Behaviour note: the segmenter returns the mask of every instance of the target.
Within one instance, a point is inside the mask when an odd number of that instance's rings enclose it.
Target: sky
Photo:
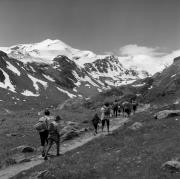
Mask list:
[[[147,55],[151,57],[161,57],[176,53],[180,48],[180,0],[0,0],[0,47],[9,46],[21,43],[26,43],[39,42],[48,39],[58,39],[77,49],[90,50],[98,54],[110,54],[127,55],[133,57],[139,55]]]

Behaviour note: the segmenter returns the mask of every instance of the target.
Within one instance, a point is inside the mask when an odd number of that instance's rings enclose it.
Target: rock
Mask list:
[[[37,179],[56,179],[56,177],[49,172],[51,171],[45,170],[43,171],[38,172]]]
[[[174,59],[174,63],[180,60],[180,56],[179,56],[175,58]]]
[[[23,145],[22,146],[18,146],[18,147],[12,149],[13,151],[17,151],[15,150],[20,151],[23,153],[28,153],[33,152],[36,150],[34,148],[29,146]]]
[[[87,120],[83,120],[82,123],[85,124],[89,123],[90,121],[86,119]]]
[[[74,137],[78,137],[79,135],[79,131],[68,131],[68,132],[64,134],[61,138],[62,141],[73,139]]]
[[[180,110],[162,110],[164,111],[160,111],[154,115],[154,118],[157,119],[162,119],[170,117],[179,116],[180,116]]]
[[[86,132],[90,129],[88,128],[83,128],[78,131],[81,133]]]
[[[72,126],[65,126],[60,132],[60,136],[61,136],[68,132],[73,131],[77,131],[77,129]]]
[[[143,124],[139,122],[136,122],[129,127],[129,128],[133,130],[137,130],[140,129],[143,125]]]
[[[61,139],[62,141],[69,140],[75,137],[79,136],[79,133],[83,132],[87,130],[88,129],[84,128],[80,130],[79,129],[79,124],[76,122],[68,121],[67,126],[64,127],[60,132]]]
[[[162,166],[162,170],[163,169],[167,170],[172,173],[176,172],[180,172],[180,162],[176,160],[173,160],[165,162]]]
[[[23,135],[22,134],[14,133],[10,133],[5,135],[8,137],[13,137],[17,136],[18,137],[22,137]]]

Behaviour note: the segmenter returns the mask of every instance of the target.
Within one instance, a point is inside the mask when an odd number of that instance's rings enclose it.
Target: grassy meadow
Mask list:
[[[153,119],[154,110],[150,110],[148,111],[139,113],[131,117],[131,121],[126,125],[117,130],[111,135],[96,139],[81,147],[69,152],[64,155],[46,162],[28,171],[24,172],[13,178],[14,179],[25,179],[35,176],[39,171],[48,170],[58,178],[65,179],[133,179],[180,179],[180,173],[172,173],[162,170],[161,167],[163,163],[174,158],[180,157],[180,145],[179,141],[180,137],[179,129],[180,125],[180,117],[175,117],[159,120]],[[128,128],[130,125],[137,121],[142,123],[143,127],[135,131]]]

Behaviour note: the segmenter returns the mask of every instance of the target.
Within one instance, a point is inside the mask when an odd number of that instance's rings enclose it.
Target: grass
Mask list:
[[[161,165],[168,160],[173,158],[180,157],[180,145],[179,141],[180,137],[179,128],[180,122],[180,118],[171,118],[160,120],[153,119],[153,111],[143,112],[135,115],[129,123],[119,130],[115,131],[112,135],[96,139],[81,147],[69,152],[62,156],[48,161],[26,172],[25,171],[12,179],[25,179],[36,174],[38,171],[45,170],[50,170],[57,178],[66,179],[131,179],[176,179],[180,178],[180,174],[178,173],[170,174],[169,172],[161,170]],[[143,127],[135,132],[128,128],[134,121],[143,122]]]
[[[38,110],[25,110],[23,111],[19,111],[13,112],[10,114],[5,114],[1,115],[1,119],[4,119],[0,126],[0,145],[1,143],[0,152],[0,168],[8,163],[12,160],[15,153],[11,149],[21,145],[29,145],[33,147],[38,148],[40,147],[40,142],[39,135],[33,126],[36,124],[39,117],[38,114]],[[77,110],[72,111],[62,110],[51,110],[51,114],[54,115],[61,115],[65,122],[66,121],[72,121],[80,123],[80,127],[89,127],[89,122],[83,123],[83,121],[90,121],[94,113],[92,111],[85,109],[79,109]],[[9,134],[11,133],[16,133],[22,135],[20,136],[13,136],[9,137],[5,134]],[[37,153],[35,153],[30,154],[33,155]]]

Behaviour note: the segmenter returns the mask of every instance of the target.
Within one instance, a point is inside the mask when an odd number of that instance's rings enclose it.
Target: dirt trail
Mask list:
[[[13,165],[2,170],[0,170],[0,179],[8,179],[14,176],[23,171],[29,170],[30,169],[44,162],[44,159],[40,156],[42,155],[38,155],[31,158],[31,161],[29,162]],[[96,138],[107,135],[106,129],[105,127],[105,132],[101,133],[103,132],[98,133],[95,137],[92,133],[93,132],[87,132],[83,134],[79,137],[73,139],[62,144],[61,143],[60,149],[60,153],[63,154],[65,153],[81,146]],[[128,118],[118,117],[119,118],[115,118],[111,119],[110,127],[110,131],[112,132],[120,127],[129,120]],[[143,106],[145,107],[139,109],[138,112],[141,112],[146,110],[150,107],[147,105]]]

